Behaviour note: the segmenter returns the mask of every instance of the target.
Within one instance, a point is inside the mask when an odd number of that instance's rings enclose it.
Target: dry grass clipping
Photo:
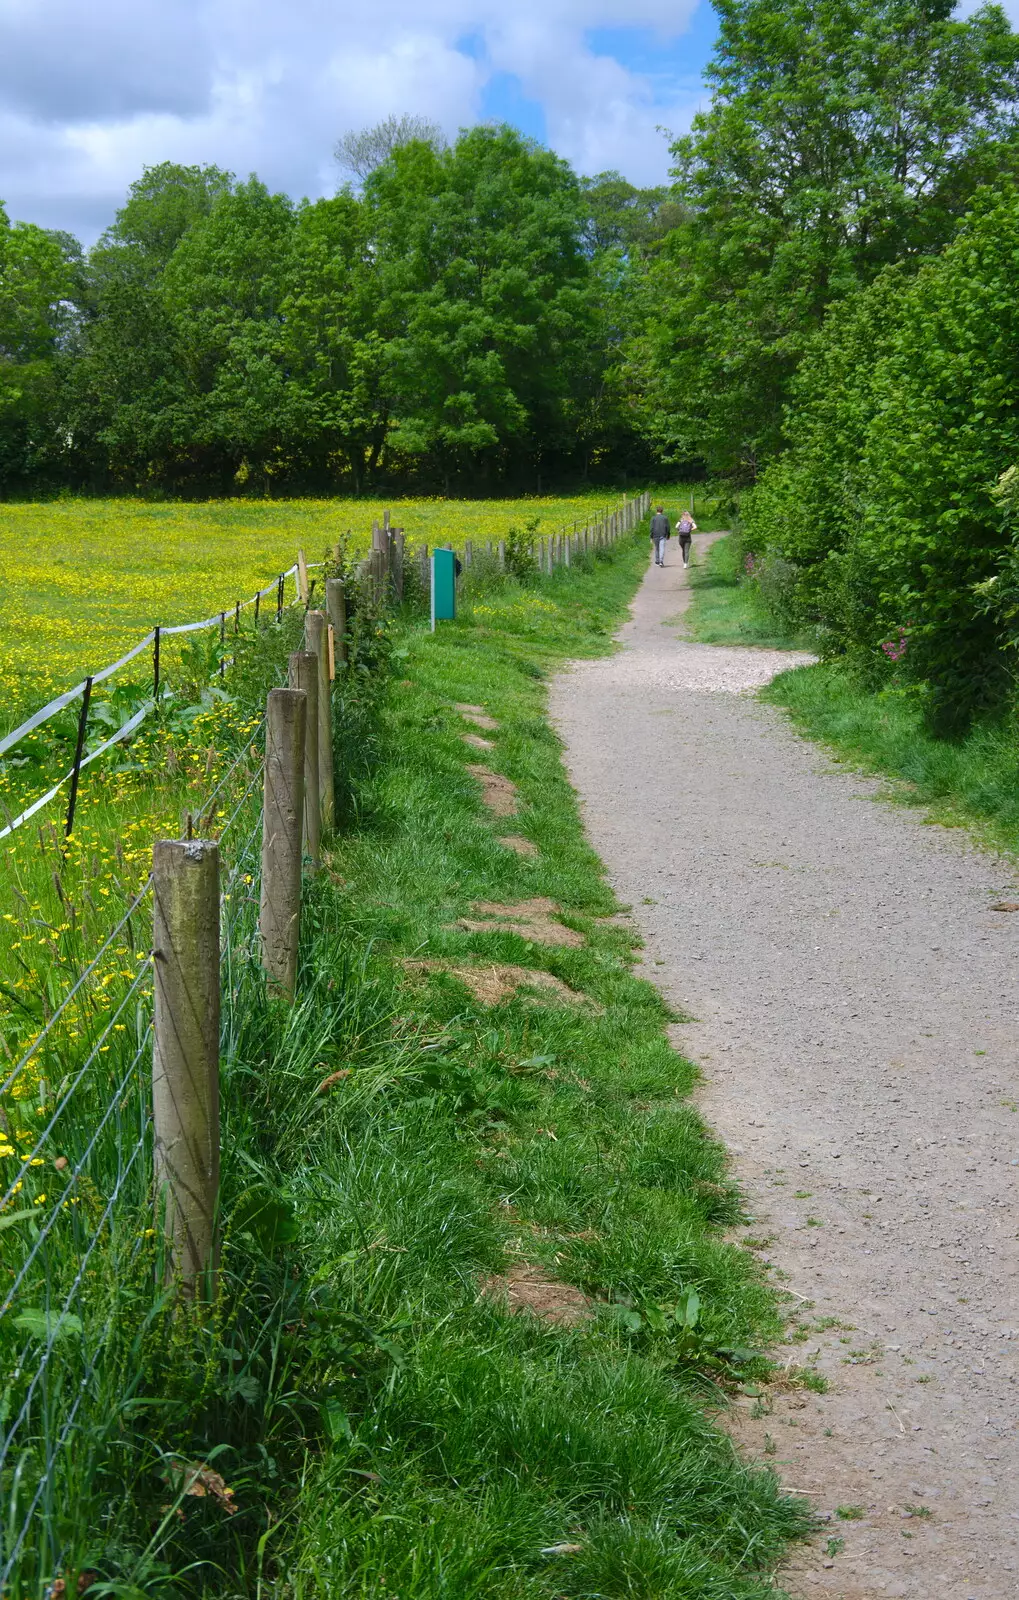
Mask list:
[[[512,997],[521,989],[537,990],[569,1004],[580,1004],[601,1010],[588,997],[574,990],[551,974],[512,964],[467,965],[457,966],[439,960],[413,959],[403,962],[404,970],[413,974],[444,972],[464,983],[478,1002],[486,1006],[495,1006]]]
[[[458,919],[458,927],[470,932],[486,932],[495,931],[515,933],[528,940],[541,944],[580,947],[584,942],[582,935],[566,927],[557,919],[561,912],[557,904],[549,899],[539,897],[513,904],[503,904],[488,902],[475,902],[472,907],[476,917]]]
[[[578,1288],[549,1278],[538,1266],[518,1265],[505,1274],[489,1277],[481,1286],[481,1295],[503,1305],[512,1313],[527,1312],[546,1322],[557,1324],[575,1325],[590,1316],[591,1302]]]

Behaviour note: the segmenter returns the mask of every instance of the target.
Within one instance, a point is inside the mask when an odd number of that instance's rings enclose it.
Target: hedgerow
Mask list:
[[[1010,688],[999,612],[989,603],[986,587],[1007,561],[1012,541],[995,486],[1019,457],[1019,305],[1015,292],[1019,245],[1019,195],[984,192],[946,251],[911,275],[895,267],[831,314],[797,380],[795,403],[787,414],[788,453],[766,470],[744,503],[744,543],[766,562],[780,556],[792,565],[785,598],[801,621],[815,624],[826,654],[847,654],[876,686],[893,673],[920,696],[935,730],[954,733],[982,708],[999,703]]]

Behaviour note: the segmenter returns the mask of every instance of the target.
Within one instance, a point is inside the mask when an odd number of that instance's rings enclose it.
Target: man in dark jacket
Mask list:
[[[655,565],[664,566],[664,557],[665,543],[670,537],[670,525],[662,506],[658,506],[650,524],[650,536],[654,546]]]

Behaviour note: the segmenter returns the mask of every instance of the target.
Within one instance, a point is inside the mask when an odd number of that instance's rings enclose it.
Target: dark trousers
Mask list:
[[[692,535],[688,533],[685,534],[681,533],[679,539],[682,557],[684,564],[688,564],[692,540]]]

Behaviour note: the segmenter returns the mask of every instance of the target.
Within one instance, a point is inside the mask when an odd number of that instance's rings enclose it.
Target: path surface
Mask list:
[[[791,1393],[756,1420],[747,1401],[735,1430],[747,1450],[771,1460],[785,1485],[808,1491],[831,1523],[782,1575],[794,1596],[986,1600],[1019,1596],[1019,1282],[1019,1070],[1019,916],[991,910],[996,901],[1019,901],[1015,864],[978,850],[963,833],[924,824],[923,812],[886,803],[880,783],[845,770],[747,692],[790,661],[782,654],[684,642],[679,615],[689,597],[681,567],[650,568],[615,658],[579,664],[555,683],[551,703],[592,841],[644,938],[647,972],[690,1021],[673,1029],[676,1045],[703,1066],[702,1110],[732,1151],[763,1256],[784,1274],[810,1335],[790,1351],[797,1361],[815,1360],[831,1382],[830,1394]],[[861,1519],[839,1520],[837,1507],[863,1507]]]

